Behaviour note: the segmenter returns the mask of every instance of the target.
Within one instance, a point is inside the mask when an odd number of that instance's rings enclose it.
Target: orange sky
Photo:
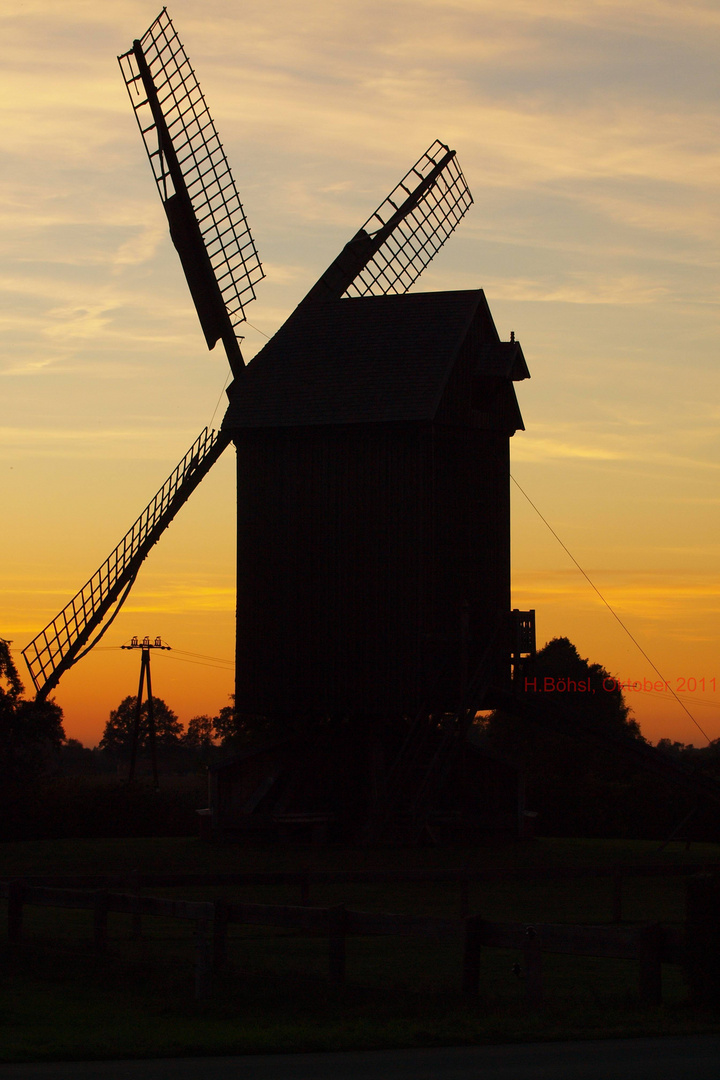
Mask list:
[[[272,0],[249,13],[217,0],[178,0],[169,9],[198,74],[225,146],[267,274],[251,309],[244,351],[249,359],[418,155],[437,137],[456,148],[476,204],[416,287],[424,289],[484,288],[502,338],[516,331],[533,377],[517,389],[527,429],[512,440],[513,474],[710,738],[720,737],[718,521],[719,137],[717,78],[720,15],[714,3],[507,0],[424,0],[346,5],[309,0],[299,21],[289,0]],[[12,640],[17,654],[96,570],[207,422],[221,418],[227,364],[219,349],[207,353],[174,251],[115,60],[158,14],[141,0],[94,6],[82,0],[37,0],[0,16],[7,57],[2,74],[2,326],[0,454],[7,517],[0,538],[1,636]],[[98,650],[65,676],[57,692],[69,735],[96,744],[111,708],[137,688],[139,658],[118,648],[134,634],[162,635],[174,652],[153,656],[153,688],[186,721],[194,714],[218,712],[232,690],[234,594],[234,476],[230,449],[180,514],[142,569],[130,599]],[[588,657],[628,682],[659,678],[519,492],[513,489],[513,604],[537,609],[539,643],[564,634]],[[704,744],[704,738],[671,694],[641,691],[627,695],[645,734]]]

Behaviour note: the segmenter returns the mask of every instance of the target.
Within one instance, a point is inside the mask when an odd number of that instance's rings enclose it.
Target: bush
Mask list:
[[[85,776],[39,779],[29,785],[12,784],[5,786],[0,794],[0,840],[14,840],[191,836],[199,830],[196,810],[207,805],[207,785],[204,778],[195,776],[161,779],[161,791],[155,791],[150,782],[139,781],[129,786],[112,776]]]

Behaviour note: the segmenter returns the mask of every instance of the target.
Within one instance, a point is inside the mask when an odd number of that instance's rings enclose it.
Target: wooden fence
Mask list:
[[[520,949],[524,953],[527,1005],[535,1009],[542,1004],[542,953],[621,958],[637,961],[640,999],[647,1004],[660,1004],[662,997],[661,963],[683,963],[685,938],[681,929],[652,925],[625,928],[490,922],[477,915],[454,919],[356,911],[342,906],[318,907],[176,900],[96,889],[68,889],[13,880],[0,887],[8,902],[8,936],[12,947],[22,938],[23,907],[33,905],[93,911],[95,948],[101,951],[107,948],[108,915],[112,912],[187,920],[195,922],[195,997],[201,1001],[211,995],[213,974],[227,959],[227,929],[233,923],[293,928],[327,937],[330,982],[341,986],[346,974],[346,940],[348,936],[395,935],[463,941],[463,956],[460,984],[465,994],[474,995],[479,991],[482,948]]]
[[[318,887],[334,884],[422,884],[445,883],[457,885],[459,892],[458,914],[461,919],[470,915],[469,889],[472,884],[520,881],[564,881],[598,879],[609,879],[612,883],[610,919],[618,925],[623,921],[623,895],[625,882],[631,878],[684,877],[701,873],[720,873],[720,863],[698,863],[693,865],[646,865],[615,864],[597,867],[541,867],[494,869],[461,868],[432,870],[334,871],[301,870],[297,871],[250,871],[163,873],[140,871],[66,875],[50,874],[24,876],[23,880],[31,885],[97,889],[120,889],[137,892],[142,889],[224,887],[283,885],[296,890],[300,905],[309,905],[313,886]]]

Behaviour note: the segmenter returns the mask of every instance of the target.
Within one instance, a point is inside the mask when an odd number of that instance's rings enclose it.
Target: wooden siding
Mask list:
[[[434,431],[434,465],[435,487],[434,510],[434,607],[432,621],[440,656],[441,643],[445,643],[447,677],[442,680],[446,708],[453,708],[459,699],[463,680],[463,651],[467,654],[467,675],[471,680],[487,648],[491,648],[493,683],[503,685],[509,677],[507,623],[510,606],[509,454],[507,438],[497,433],[437,426]],[[463,631],[463,617],[467,618],[467,629]]]
[[[386,719],[414,715],[418,709],[453,712],[460,703],[464,680],[472,674],[492,641],[494,683],[509,680],[510,543],[509,436],[512,432],[514,392],[510,380],[477,379],[479,346],[498,337],[486,305],[479,307],[450,372],[434,421],[367,423],[234,430],[238,461],[237,707],[242,714],[294,718]]]
[[[419,638],[427,604],[425,590],[427,538],[427,433],[420,427],[376,426],[247,431],[238,436],[238,556],[237,691],[239,709],[250,714],[301,716],[376,716],[416,710],[419,700]]]
[[[414,428],[302,429],[246,434],[238,440],[238,514],[237,700],[241,712],[251,715],[381,717],[414,714],[423,704],[440,711],[456,708],[461,693],[463,648],[467,649],[470,674],[510,606],[508,440],[496,433],[419,425]],[[502,631],[495,641],[498,678],[506,644]],[[467,605],[470,636],[463,642],[463,616]]]

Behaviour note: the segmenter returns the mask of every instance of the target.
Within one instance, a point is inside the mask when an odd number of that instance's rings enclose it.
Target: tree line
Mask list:
[[[683,838],[717,840],[720,835],[720,815],[716,807],[646,768],[638,756],[624,751],[635,743],[648,743],[624,698],[619,682],[604,667],[581,657],[576,647],[565,637],[550,640],[526,666],[520,677],[520,689],[527,704],[535,698],[539,707],[535,719],[530,708],[523,715],[498,710],[478,721],[474,735],[476,741],[522,765],[526,776],[526,807],[538,813],[537,824],[540,834],[594,837],[642,837],[666,839],[689,814],[691,819],[681,831]],[[654,747],[664,756],[720,783],[720,738],[702,748],[662,739]],[[543,705],[547,700],[558,709],[565,723],[556,728],[543,722]],[[575,721],[579,730],[576,737],[571,730]]]
[[[478,718],[472,736],[475,741],[520,766],[526,777],[526,807],[537,812],[540,835],[667,837],[689,811],[698,810],[687,829],[695,838],[716,839],[720,828],[718,813],[644,769],[638,761],[617,751],[621,743],[646,742],[617,683],[601,665],[582,658],[567,637],[550,641],[522,672],[527,698],[534,692],[555,701],[578,726],[608,738],[588,741],[543,724],[540,712],[535,719],[499,710]],[[111,711],[98,746],[92,750],[64,734],[62,711],[54,701],[27,700],[7,642],[0,640],[0,766],[4,779],[1,814],[20,820],[20,805],[32,797],[33,781],[46,786],[55,778],[104,777],[123,784],[128,766],[137,699],[128,695]],[[161,778],[192,776],[199,792],[208,766],[233,753],[300,731],[262,718],[237,717],[232,701],[213,715],[195,715],[184,729],[177,715],[161,698],[152,698]],[[720,738],[703,748],[663,739],[656,746],[662,754],[720,782]],[[139,774],[149,771],[148,736],[148,702],[142,706],[139,736]]]

